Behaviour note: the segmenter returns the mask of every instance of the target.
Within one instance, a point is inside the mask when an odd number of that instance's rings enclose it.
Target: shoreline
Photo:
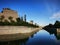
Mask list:
[[[29,37],[35,33],[36,32],[40,30],[42,28],[29,28],[31,27],[27,28],[29,27],[19,26],[9,26],[1,27],[0,25],[0,29],[4,29],[2,30],[0,30],[0,41],[11,41],[15,40],[22,39]],[[8,30],[3,30],[6,29]]]

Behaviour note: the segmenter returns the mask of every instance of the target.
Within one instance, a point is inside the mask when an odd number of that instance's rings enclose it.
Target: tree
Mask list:
[[[24,16],[24,20],[26,23],[26,13]]]
[[[8,22],[9,21],[5,19],[4,22]]]
[[[20,18],[16,18],[16,21],[19,22],[20,22]]]
[[[59,21],[56,21],[55,24],[56,25],[60,23]]]
[[[1,16],[0,17],[0,21],[2,22],[5,17],[3,15]]]
[[[9,16],[11,17],[8,17],[9,20],[12,21],[13,17]]]
[[[23,21],[23,17],[21,17],[21,21]]]
[[[57,28],[60,28],[60,21],[56,21],[54,25],[56,29]]]
[[[51,24],[48,25],[49,28],[53,28],[53,25]]]
[[[4,25],[10,25],[9,21],[5,19],[4,21]]]

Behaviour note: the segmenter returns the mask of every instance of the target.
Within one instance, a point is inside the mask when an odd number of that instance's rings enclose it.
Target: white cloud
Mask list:
[[[60,17],[60,11],[58,12],[53,14],[50,18],[51,19],[59,19]]]

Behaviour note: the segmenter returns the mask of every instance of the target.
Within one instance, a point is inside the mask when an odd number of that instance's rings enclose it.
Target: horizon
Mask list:
[[[0,6],[1,4],[0,9],[0,13],[2,10],[2,8],[11,8],[13,10],[17,11],[19,16],[24,16],[26,13],[27,17],[27,22],[30,22],[28,21],[33,20],[35,24],[36,23],[40,25],[40,26],[44,26],[49,24],[50,23],[54,24],[56,20],[59,20],[60,22],[60,1],[58,0],[8,0],[10,1],[6,0],[0,0]]]

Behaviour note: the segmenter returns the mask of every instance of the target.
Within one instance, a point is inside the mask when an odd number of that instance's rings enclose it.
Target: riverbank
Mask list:
[[[57,35],[60,35],[60,28],[57,28]]]
[[[29,28],[31,27],[18,26],[0,26],[0,41],[10,41],[15,40],[22,39],[26,38],[30,36],[41,29],[42,28],[31,28],[33,27]]]

